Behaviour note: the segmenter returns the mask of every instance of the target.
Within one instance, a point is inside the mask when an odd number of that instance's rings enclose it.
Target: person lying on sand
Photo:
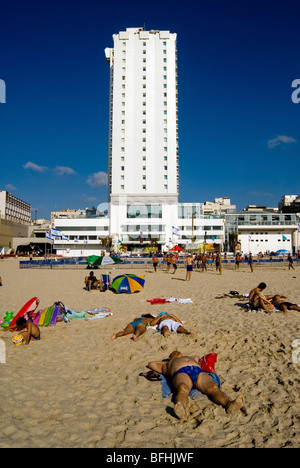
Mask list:
[[[192,335],[195,333],[193,329],[189,331],[184,328],[181,321],[174,315],[166,312],[161,314],[160,314],[153,320],[152,321],[150,325],[153,326],[158,325],[158,328],[164,337],[168,337],[172,331],[178,333]]]
[[[286,302],[282,299],[280,295],[275,295],[272,300],[272,302],[276,308],[285,313],[286,313],[290,310],[293,310],[300,311],[300,307],[296,304],[290,302]]]
[[[177,351],[173,351],[167,361],[149,362],[147,367],[154,371],[159,373],[172,380],[173,385],[177,391],[175,398],[175,405],[174,409],[176,416],[180,419],[186,419],[188,415],[188,409],[187,411],[189,393],[194,387],[202,393],[206,395],[215,403],[222,406],[228,413],[241,409],[244,405],[244,398],[242,395],[233,401],[229,399],[213,381],[211,376],[201,370],[199,363],[199,356],[190,357],[188,356],[183,356],[181,352]]]
[[[25,344],[28,345],[31,340],[40,340],[40,331],[39,327],[32,322],[31,322],[27,320],[23,317],[19,317],[16,322],[16,326],[15,330],[21,332],[20,334],[23,336]]]
[[[124,330],[113,334],[111,337],[111,340],[130,334],[133,334],[133,341],[137,341],[140,336],[145,333],[147,329],[155,317],[154,317],[150,314],[145,314],[140,317],[134,319],[134,321],[129,323],[124,329]]]

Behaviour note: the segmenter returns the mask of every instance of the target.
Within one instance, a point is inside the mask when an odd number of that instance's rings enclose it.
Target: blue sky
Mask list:
[[[51,210],[92,207],[107,200],[108,116],[109,69],[104,53],[105,47],[113,47],[112,35],[129,27],[169,30],[178,34],[180,202],[201,202],[228,195],[239,210],[250,204],[277,205],[283,194],[300,194],[299,162],[300,142],[300,105],[292,102],[292,82],[300,77],[300,8],[292,1],[278,1],[167,0],[102,2],[94,0],[10,1],[1,6],[0,53],[0,79],[6,83],[6,103],[0,103],[0,189],[7,190],[32,205],[33,217],[49,219]]]

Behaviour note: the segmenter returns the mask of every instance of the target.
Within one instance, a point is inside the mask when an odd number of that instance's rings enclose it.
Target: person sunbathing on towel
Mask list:
[[[124,329],[124,330],[113,334],[111,337],[111,340],[130,334],[133,334],[132,340],[136,342],[140,336],[144,334],[154,318],[151,314],[145,314],[140,317],[134,319],[134,321],[129,323]]]
[[[188,415],[188,399],[190,392],[194,387],[202,393],[206,395],[215,403],[222,406],[228,413],[241,409],[244,405],[244,398],[241,394],[236,400],[230,400],[226,394],[222,392],[218,385],[214,382],[211,376],[201,370],[199,363],[199,356],[189,357],[191,356],[183,356],[180,351],[173,351],[170,355],[167,361],[149,362],[147,367],[154,371],[159,373],[172,380],[173,385],[177,391],[175,398],[175,403],[174,412],[179,419],[186,419]]]
[[[153,326],[158,325],[158,328],[164,337],[168,337],[172,331],[178,333],[192,335],[194,334],[194,330],[189,331],[184,328],[181,321],[175,316],[166,312],[160,314],[154,319],[153,319],[150,325]]]
[[[280,295],[275,295],[272,300],[273,303],[276,308],[285,313],[286,313],[291,310],[293,310],[300,311],[300,307],[296,304],[290,302],[286,302],[283,300],[282,300]]]

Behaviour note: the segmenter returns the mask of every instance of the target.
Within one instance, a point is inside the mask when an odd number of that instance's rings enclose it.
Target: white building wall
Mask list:
[[[110,213],[111,219],[110,234],[121,233],[121,226],[132,222],[127,219],[127,205],[141,203],[145,205],[158,203],[164,206],[162,218],[155,221],[169,226],[169,219],[172,219],[172,224],[176,223],[176,210],[175,206],[178,202],[178,142],[177,119],[177,77],[176,34],[172,34],[168,31],[145,31],[141,28],[129,28],[113,36],[114,48],[105,50],[106,56],[110,64],[111,81],[110,88],[110,135],[109,158],[109,179]],[[165,236],[169,236],[170,227]]]
[[[79,218],[72,217],[68,218],[56,218],[54,221],[54,227],[62,231],[64,235],[71,239],[68,241],[63,241],[57,238],[52,246],[56,251],[58,255],[69,256],[80,256],[99,255],[106,249],[101,243],[102,239],[109,236],[109,219],[104,217],[102,218]],[[79,242],[74,241],[74,237],[78,238]],[[90,237],[97,237],[91,241]],[[87,244],[83,243],[86,238]]]
[[[294,246],[297,250],[297,244],[295,244],[294,233],[297,232],[297,226],[275,227],[271,229],[269,226],[261,227],[263,226],[253,226],[248,229],[241,229],[239,226],[239,231],[238,239],[241,244],[241,251],[245,254],[251,253],[256,256],[260,252],[264,253],[267,252],[276,252],[279,250],[286,250],[291,254]]]

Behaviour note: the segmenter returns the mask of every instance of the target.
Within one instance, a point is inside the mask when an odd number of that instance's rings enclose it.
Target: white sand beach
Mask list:
[[[145,274],[145,288],[136,294],[115,294],[111,292],[87,291],[83,289],[86,270],[21,270],[17,259],[5,259],[0,265],[0,274],[4,285],[0,288],[1,320],[7,311],[18,312],[31,297],[39,296],[41,309],[51,305],[56,301],[61,301],[70,308],[79,309],[109,307],[114,316],[94,321],[76,320],[41,329],[41,341],[19,346],[12,344],[12,333],[0,329],[0,338],[6,345],[6,363],[0,363],[1,380],[0,417],[0,448],[33,447],[171,448],[236,447],[300,447],[300,364],[292,361],[292,342],[300,337],[300,312],[275,312],[271,314],[249,312],[241,306],[245,303],[241,299],[227,297],[220,299],[215,298],[232,290],[245,294],[263,280],[267,285],[266,294],[282,293],[292,302],[300,303],[300,268],[290,271],[285,267],[259,267],[251,274],[247,267],[238,271],[224,268],[221,276],[212,269],[205,273],[194,271],[189,282],[185,282],[185,269],[179,269],[174,275],[161,270],[154,274],[151,268],[129,271],[138,274]],[[245,397],[244,409],[230,415],[203,396],[191,401],[189,420],[181,421],[174,416],[172,398],[162,398],[161,382],[150,382],[138,374],[147,371],[146,365],[149,361],[166,359],[173,350],[179,350],[186,355],[217,353],[216,370],[222,381],[223,389],[232,400],[242,393]],[[120,330],[141,313],[157,314],[163,311],[171,312],[183,321],[186,328],[196,330],[195,338],[172,333],[167,339],[153,329],[149,329],[135,344],[130,335],[111,341],[111,335]],[[158,297],[192,298],[193,304],[171,304],[152,305],[146,300]],[[110,269],[112,278],[127,271]],[[97,277],[101,270],[95,270]]]

